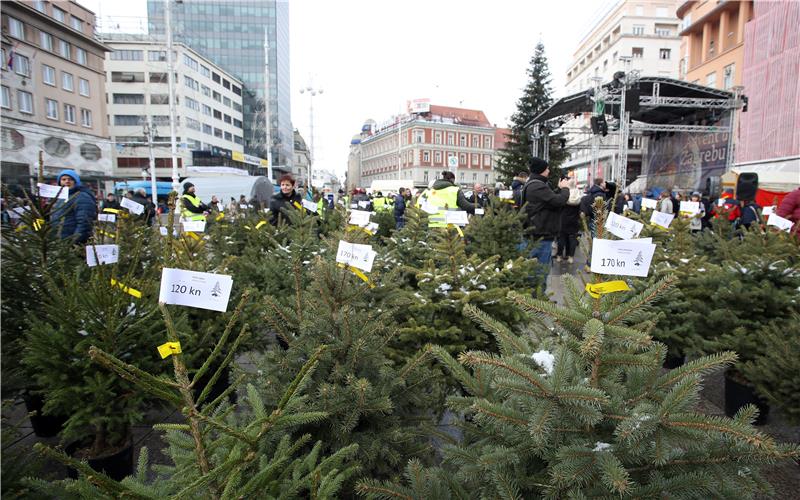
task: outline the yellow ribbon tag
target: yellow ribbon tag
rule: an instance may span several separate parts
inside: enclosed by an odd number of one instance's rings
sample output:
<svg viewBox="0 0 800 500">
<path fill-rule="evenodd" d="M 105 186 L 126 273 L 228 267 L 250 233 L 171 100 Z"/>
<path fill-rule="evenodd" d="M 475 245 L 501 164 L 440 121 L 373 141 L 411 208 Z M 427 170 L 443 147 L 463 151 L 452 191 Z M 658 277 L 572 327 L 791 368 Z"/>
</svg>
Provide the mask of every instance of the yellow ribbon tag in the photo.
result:
<svg viewBox="0 0 800 500">
<path fill-rule="evenodd" d="M 224 219 L 224 213 L 219 213 L 217 217 L 215 219 L 216 221 L 220 221 L 220 220 Z"/>
<path fill-rule="evenodd" d="M 298 209 L 302 210 L 302 205 L 295 201 L 294 203 L 293 201 L 293 205 Z"/>
<path fill-rule="evenodd" d="M 669 228 L 665 228 L 659 225 L 652 222 L 649 224 L 657 229 L 664 231 L 669 231 Z"/>
<path fill-rule="evenodd" d="M 349 270 L 350 271 L 365 282 L 370 288 L 374 288 L 375 286 L 369 279 L 360 269 L 340 263 L 337 263 L 338 267 Z"/>
<path fill-rule="evenodd" d="M 162 359 L 166 358 L 173 354 L 177 354 L 182 352 L 180 342 L 167 342 L 157 347 L 159 353 Z"/>
<path fill-rule="evenodd" d="M 42 229 L 45 223 L 45 219 L 35 219 L 33 223 L 33 226 L 34 230 L 38 231 Z"/>
<path fill-rule="evenodd" d="M 111 283 L 112 286 L 117 286 L 123 291 L 137 298 L 142 298 L 142 293 L 135 289 L 129 287 L 123 284 L 112 278 Z"/>
<path fill-rule="evenodd" d="M 118 209 L 109 208 L 105 208 L 104 207 L 103 212 L 113 213 L 114 214 L 118 214 L 122 213 L 122 211 Z"/>
<path fill-rule="evenodd" d="M 613 281 L 598 283 L 588 283 L 585 288 L 589 295 L 594 298 L 598 298 L 604 294 L 622 291 L 626 291 L 631 290 L 625 281 L 617 280 Z"/>
<path fill-rule="evenodd" d="M 460 237 L 462 237 L 463 239 L 464 235 L 462 229 L 458 226 L 453 224 L 449 224 L 449 226 L 455 228 Z"/>
<path fill-rule="evenodd" d="M 246 225 L 244 225 L 244 228 L 249 231 L 253 229 L 250 226 Z"/>
<path fill-rule="evenodd" d="M 107 232 L 103 230 L 98 230 L 98 233 L 105 235 L 113 239 L 117 238 L 116 237 L 115 234 Z"/>
<path fill-rule="evenodd" d="M 266 221 L 260 221 L 257 225 L 256 223 L 255 229 L 259 229 L 267 223 Z"/>
<path fill-rule="evenodd" d="M 189 232 L 185 233 L 187 234 L 194 239 L 198 241 L 200 241 L 201 238 L 195 233 L 193 232 Z"/>
<path fill-rule="evenodd" d="M 355 231 L 360 230 L 371 236 L 375 234 L 375 233 L 363 227 L 358 226 L 354 225 L 348 225 L 346 228 L 347 231 Z"/>
</svg>

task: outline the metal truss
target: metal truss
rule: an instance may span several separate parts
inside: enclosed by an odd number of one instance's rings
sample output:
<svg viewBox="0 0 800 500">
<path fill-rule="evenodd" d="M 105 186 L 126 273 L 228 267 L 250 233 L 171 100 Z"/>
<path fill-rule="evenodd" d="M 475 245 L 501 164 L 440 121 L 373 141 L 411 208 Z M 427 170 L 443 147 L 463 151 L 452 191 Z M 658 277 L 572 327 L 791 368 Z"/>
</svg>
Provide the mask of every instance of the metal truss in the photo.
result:
<svg viewBox="0 0 800 500">
<path fill-rule="evenodd" d="M 730 126 L 711 126 L 695 125 L 673 124 L 657 124 L 635 123 L 630 125 L 631 131 L 634 132 L 677 132 L 700 133 L 709 133 L 730 132 Z"/>
</svg>

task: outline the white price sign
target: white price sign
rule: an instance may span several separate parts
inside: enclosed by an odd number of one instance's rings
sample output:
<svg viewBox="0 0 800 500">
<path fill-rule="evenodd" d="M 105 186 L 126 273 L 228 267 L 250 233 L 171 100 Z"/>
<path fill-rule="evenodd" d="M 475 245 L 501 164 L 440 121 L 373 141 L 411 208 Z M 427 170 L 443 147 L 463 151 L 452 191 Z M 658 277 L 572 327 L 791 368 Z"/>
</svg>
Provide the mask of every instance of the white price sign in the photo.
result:
<svg viewBox="0 0 800 500">
<path fill-rule="evenodd" d="M 98 221 L 102 222 L 106 222 L 115 223 L 116 221 L 116 215 L 114 214 L 98 214 Z"/>
<path fill-rule="evenodd" d="M 373 251 L 371 245 L 354 244 L 340 240 L 337 251 L 336 262 L 348 265 L 362 270 L 366 272 L 370 272 L 377 253 Z"/>
<path fill-rule="evenodd" d="M 775 206 L 765 206 L 762 210 L 762 216 L 767 217 L 775 212 L 776 208 Z"/>
<path fill-rule="evenodd" d="M 313 213 L 317 213 L 318 209 L 318 208 L 317 204 L 312 201 L 303 198 L 302 202 L 302 206 L 308 210 Z"/>
<path fill-rule="evenodd" d="M 123 197 L 120 203 L 121 207 L 128 209 L 130 213 L 136 214 L 138 215 L 144 213 L 144 205 L 124 197 Z"/>
<path fill-rule="evenodd" d="M 366 226 L 370 221 L 371 212 L 359 210 L 352 210 L 350 214 L 349 223 L 353 225 L 362 226 Z"/>
<path fill-rule="evenodd" d="M 165 303 L 225 312 L 227 307 L 232 287 L 232 276 L 171 268 L 163 268 L 160 288 L 159 301 Z"/>
<path fill-rule="evenodd" d="M 57 198 L 65 200 L 69 199 L 69 188 L 60 186 L 49 185 L 49 184 L 38 183 L 38 188 L 39 196 L 49 198 Z"/>
<path fill-rule="evenodd" d="M 774 212 L 769 215 L 767 222 L 767 225 L 775 226 L 782 230 L 786 231 L 790 231 L 793 225 L 792 221 L 785 218 L 779 216 Z"/>
<path fill-rule="evenodd" d="M 90 245 L 85 247 L 86 253 L 86 262 L 89 267 L 106 264 L 110 264 L 118 262 L 119 252 L 119 247 L 115 244 L 110 244 L 106 245 Z"/>
<path fill-rule="evenodd" d="M 423 201 L 420 207 L 422 211 L 432 215 L 434 214 L 438 214 L 439 210 L 435 205 L 426 201 Z"/>
<path fill-rule="evenodd" d="M 448 224 L 452 224 L 460 226 L 464 226 L 468 224 L 468 215 L 466 211 L 445 211 L 445 222 Z"/>
<path fill-rule="evenodd" d="M 665 213 L 657 211 L 653 211 L 650 220 L 651 224 L 657 225 L 667 229 L 671 223 L 674 217 L 674 215 L 670 213 Z"/>
<path fill-rule="evenodd" d="M 512 199 L 513 195 L 513 191 L 511 190 L 500 190 L 498 193 L 498 197 L 502 199 Z"/>
<path fill-rule="evenodd" d="M 371 232 L 374 233 L 378 231 L 379 229 L 379 224 L 374 222 L 369 222 L 365 227 L 366 230 Z"/>
<path fill-rule="evenodd" d="M 613 212 L 610 212 L 606 221 L 605 228 L 609 230 L 612 234 L 624 239 L 629 239 L 636 238 L 640 233 L 644 226 L 643 224 L 623 216 L 621 216 Z"/>
<path fill-rule="evenodd" d="M 202 220 L 198 220 L 196 221 L 182 221 L 182 224 L 184 232 L 204 232 L 206 221 Z"/>
<path fill-rule="evenodd" d="M 679 211 L 682 213 L 692 214 L 690 215 L 698 214 L 700 211 L 700 202 L 682 201 L 680 203 L 680 207 Z"/>
<path fill-rule="evenodd" d="M 239 208 L 245 210 L 247 210 L 249 207 L 249 205 L 245 204 L 239 204 Z"/>
<path fill-rule="evenodd" d="M 482 208 L 475 208 L 475 215 L 484 215 L 485 213 L 484 209 Z"/>
<path fill-rule="evenodd" d="M 369 206 L 369 201 L 365 201 L 363 200 L 357 202 L 357 207 L 360 208 L 368 208 Z"/>
<path fill-rule="evenodd" d="M 19 219 L 28 212 L 29 212 L 29 207 L 17 207 L 12 209 L 12 210 L 8 212 L 10 218 L 13 219 Z"/>
<path fill-rule="evenodd" d="M 633 240 L 608 240 L 595 238 L 593 241 L 591 261 L 591 272 L 601 274 L 646 277 L 651 263 L 656 246 L 649 241 Z"/>
<path fill-rule="evenodd" d="M 657 206 L 657 200 L 648 198 L 642 198 L 642 202 L 641 204 L 642 208 L 646 208 L 650 209 L 655 210 Z"/>
</svg>

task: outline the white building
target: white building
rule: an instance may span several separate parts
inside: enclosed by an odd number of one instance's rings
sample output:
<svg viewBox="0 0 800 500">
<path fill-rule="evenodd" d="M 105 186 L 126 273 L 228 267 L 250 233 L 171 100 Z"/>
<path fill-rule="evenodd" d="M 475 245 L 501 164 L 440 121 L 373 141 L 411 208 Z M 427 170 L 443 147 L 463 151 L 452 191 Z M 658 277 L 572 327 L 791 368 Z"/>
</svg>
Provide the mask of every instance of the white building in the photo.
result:
<svg viewBox="0 0 800 500">
<path fill-rule="evenodd" d="M 327 192 L 337 193 L 341 186 L 339 181 L 336 175 L 328 170 L 318 169 L 312 169 L 311 185 L 315 188 Z"/>
<path fill-rule="evenodd" d="M 679 78 L 680 44 L 680 21 L 675 13 L 682 0 L 620 0 L 614 4 L 590 29 L 579 43 L 566 75 L 566 94 L 571 95 L 611 81 L 617 71 L 638 71 L 641 76 L 652 76 L 674 78 Z M 590 133 L 568 134 L 571 156 L 561 167 L 574 170 L 581 186 L 590 183 L 594 177 L 608 178 L 617 155 L 617 135 L 612 131 L 607 136 L 599 138 L 597 169 L 590 173 L 593 153 L 591 148 L 592 138 Z M 632 136 L 629 144 L 627 180 L 631 183 L 641 172 L 642 150 L 642 136 Z M 589 131 L 589 114 L 570 121 L 567 126 L 571 128 L 582 127 Z"/>
<path fill-rule="evenodd" d="M 111 137 L 116 143 L 113 174 L 120 178 L 137 178 L 145 175 L 149 165 L 149 150 L 145 124 L 156 127 L 153 136 L 156 177 L 168 181 L 172 174 L 169 111 L 169 92 L 165 43 L 151 40 L 147 37 L 127 34 L 123 35 L 103 35 L 104 41 L 115 51 L 108 54 L 106 61 L 108 111 Z M 267 164 L 260 159 L 243 154 L 243 131 L 242 82 L 184 44 L 175 44 L 173 59 L 175 74 L 176 116 L 175 123 L 180 178 L 187 175 L 186 167 L 230 167 L 266 174 L 266 170 L 258 171 Z"/>
</svg>

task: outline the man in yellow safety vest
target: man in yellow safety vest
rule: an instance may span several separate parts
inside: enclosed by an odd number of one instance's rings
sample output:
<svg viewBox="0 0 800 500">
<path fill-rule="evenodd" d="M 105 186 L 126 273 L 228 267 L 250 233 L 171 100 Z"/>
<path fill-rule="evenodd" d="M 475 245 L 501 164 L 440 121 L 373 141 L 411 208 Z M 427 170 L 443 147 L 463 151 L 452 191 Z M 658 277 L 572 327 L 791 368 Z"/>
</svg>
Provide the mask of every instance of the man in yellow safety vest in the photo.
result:
<svg viewBox="0 0 800 500">
<path fill-rule="evenodd" d="M 201 201 L 199 197 L 195 193 L 196 188 L 193 183 L 188 182 L 184 184 L 184 191 L 181 200 L 182 209 L 181 214 L 184 219 L 195 220 L 206 220 L 206 214 L 209 210 L 209 207 Z"/>
<path fill-rule="evenodd" d="M 429 227 L 444 227 L 447 225 L 445 212 L 448 210 L 462 210 L 466 211 L 470 214 L 474 214 L 474 205 L 469 202 L 460 188 L 454 184 L 455 180 L 455 173 L 448 171 L 443 171 L 441 178 L 436 180 L 431 188 L 424 191 L 417 200 L 417 207 L 423 208 L 427 205 L 429 215 L 428 222 Z M 432 209 L 437 211 L 431 214 Z"/>
</svg>

